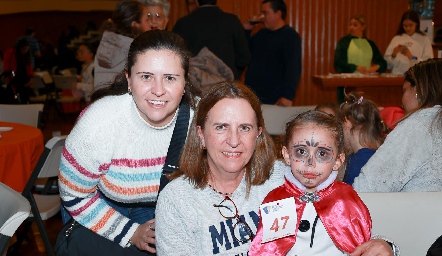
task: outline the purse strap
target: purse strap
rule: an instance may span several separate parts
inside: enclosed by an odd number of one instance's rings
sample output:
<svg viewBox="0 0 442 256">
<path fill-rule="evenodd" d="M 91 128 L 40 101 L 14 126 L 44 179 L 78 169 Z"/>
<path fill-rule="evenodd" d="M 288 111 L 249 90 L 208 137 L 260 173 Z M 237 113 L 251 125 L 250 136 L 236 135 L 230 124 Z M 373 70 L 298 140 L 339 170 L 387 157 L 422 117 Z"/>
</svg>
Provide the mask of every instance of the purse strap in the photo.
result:
<svg viewBox="0 0 442 256">
<path fill-rule="evenodd" d="M 177 120 L 174 128 L 173 133 L 166 157 L 165 163 L 162 169 L 162 174 L 160 180 L 160 185 L 158 195 L 164 187 L 168 184 L 169 180 L 167 177 L 167 175 L 180 168 L 178 167 L 180 154 L 186 140 L 189 125 L 190 115 L 190 109 L 188 105 L 182 99 L 178 112 Z"/>
</svg>

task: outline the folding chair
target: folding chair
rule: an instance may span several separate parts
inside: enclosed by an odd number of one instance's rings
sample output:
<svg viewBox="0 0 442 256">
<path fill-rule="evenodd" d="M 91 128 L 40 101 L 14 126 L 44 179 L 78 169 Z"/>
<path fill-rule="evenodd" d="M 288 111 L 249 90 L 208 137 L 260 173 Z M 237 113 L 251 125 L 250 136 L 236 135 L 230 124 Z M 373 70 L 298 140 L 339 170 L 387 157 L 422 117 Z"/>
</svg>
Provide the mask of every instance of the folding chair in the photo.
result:
<svg viewBox="0 0 442 256">
<path fill-rule="evenodd" d="M 52 75 L 52 76 L 56 90 L 62 91 L 62 94 L 57 94 L 57 98 L 56 100 L 59 112 L 59 113 L 64 114 L 68 112 L 71 113 L 81 112 L 85 105 L 84 97 L 75 97 L 72 92 L 72 85 L 77 82 L 77 76 Z"/>
<path fill-rule="evenodd" d="M 24 105 L 16 104 L 0 104 L 0 121 L 19 123 L 28 125 L 40 128 L 40 117 L 42 113 L 44 106 L 43 104 L 22 104 Z"/>
<path fill-rule="evenodd" d="M 0 182 L 0 193 L 1 197 L 0 204 L 0 256 L 5 251 L 9 243 L 10 239 L 21 224 L 29 215 L 30 205 L 26 198 L 19 193 L 12 189 L 6 185 Z"/>
<path fill-rule="evenodd" d="M 31 208 L 31 213 L 28 219 L 28 227 L 23 229 L 16 246 L 20 246 L 24 239 L 26 233 L 29 229 L 32 221 L 35 221 L 37 225 L 45 246 L 48 255 L 54 255 L 53 249 L 44 226 L 43 221 L 52 217 L 60 211 L 61 205 L 61 200 L 59 194 L 48 194 L 50 190 L 57 181 L 62 150 L 65 143 L 66 136 L 62 136 L 58 137 L 54 137 L 46 143 L 45 148 L 31 176 L 26 185 L 22 194 L 30 202 Z M 36 194 L 34 189 L 37 178 L 46 178 L 47 181 L 44 187 L 39 194 Z"/>
</svg>

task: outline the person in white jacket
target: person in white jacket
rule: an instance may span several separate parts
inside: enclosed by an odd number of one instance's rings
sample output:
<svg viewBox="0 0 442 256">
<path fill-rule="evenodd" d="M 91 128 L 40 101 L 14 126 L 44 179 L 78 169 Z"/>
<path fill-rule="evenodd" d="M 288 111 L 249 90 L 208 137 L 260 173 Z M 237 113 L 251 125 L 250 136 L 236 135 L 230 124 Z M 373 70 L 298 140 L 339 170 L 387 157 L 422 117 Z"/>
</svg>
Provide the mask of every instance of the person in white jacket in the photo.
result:
<svg viewBox="0 0 442 256">
<path fill-rule="evenodd" d="M 392 69 L 392 73 L 403 74 L 412 66 L 419 62 L 433 57 L 433 51 L 430 38 L 425 35 L 420 29 L 420 22 L 419 15 L 414 11 L 406 11 L 402 16 L 396 35 L 390 43 L 385 53 L 384 58 L 386 59 L 389 69 Z"/>
<path fill-rule="evenodd" d="M 150 25 L 148 21 L 148 12 L 147 7 L 137 0 L 121 0 L 116 6 L 111 18 L 104 25 L 104 32 L 99 45 L 94 63 L 94 90 L 109 86 L 114 80 L 115 76 L 121 72 L 125 67 L 127 57 L 130 45 L 135 37 L 144 32 L 150 30 Z"/>
</svg>

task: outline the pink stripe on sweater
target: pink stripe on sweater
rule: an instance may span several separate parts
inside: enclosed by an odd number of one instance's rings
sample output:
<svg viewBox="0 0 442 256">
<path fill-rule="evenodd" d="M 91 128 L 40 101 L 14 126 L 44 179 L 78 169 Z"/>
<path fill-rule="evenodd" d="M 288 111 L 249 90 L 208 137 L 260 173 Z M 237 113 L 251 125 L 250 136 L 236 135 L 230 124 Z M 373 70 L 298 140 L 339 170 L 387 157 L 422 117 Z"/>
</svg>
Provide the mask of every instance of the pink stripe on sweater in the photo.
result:
<svg viewBox="0 0 442 256">
<path fill-rule="evenodd" d="M 132 168 L 149 167 L 153 166 L 164 165 L 166 157 L 157 157 L 159 158 L 143 159 L 129 159 L 125 158 L 119 159 L 113 159 L 112 158 L 111 163 L 102 164 L 99 168 L 100 172 L 102 172 L 106 170 L 108 170 L 111 165 L 115 166 L 119 166 Z"/>
<path fill-rule="evenodd" d="M 73 216 L 76 216 L 80 214 L 82 212 L 92 204 L 99 198 L 99 193 L 98 193 L 88 201 L 85 205 L 80 208 L 79 208 L 76 210 L 68 212 Z"/>
<path fill-rule="evenodd" d="M 64 158 L 79 172 L 87 177 L 95 179 L 100 178 L 101 175 L 94 174 L 88 171 L 77 162 L 74 157 L 70 154 L 66 148 L 65 146 L 62 153 Z"/>
<path fill-rule="evenodd" d="M 162 165 L 166 162 L 165 161 L 166 157 L 157 157 L 159 158 L 143 159 L 136 159 L 138 160 L 133 159 L 129 159 L 125 158 L 121 159 L 112 159 L 111 164 L 115 166 L 122 166 L 134 168 L 141 167 L 148 167 Z"/>
</svg>

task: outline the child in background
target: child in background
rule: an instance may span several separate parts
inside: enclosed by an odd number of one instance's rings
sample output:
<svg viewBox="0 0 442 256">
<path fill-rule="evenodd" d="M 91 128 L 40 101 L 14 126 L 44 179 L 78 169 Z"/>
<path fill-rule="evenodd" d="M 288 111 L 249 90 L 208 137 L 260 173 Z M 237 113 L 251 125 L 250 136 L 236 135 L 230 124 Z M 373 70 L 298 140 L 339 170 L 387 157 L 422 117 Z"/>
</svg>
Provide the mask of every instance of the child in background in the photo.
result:
<svg viewBox="0 0 442 256">
<path fill-rule="evenodd" d="M 340 108 L 344 131 L 345 139 L 345 147 L 349 156 L 346 170 L 343 181 L 351 186 L 354 180 L 359 174 L 362 168 L 383 142 L 389 130 L 381 118 L 378 108 L 375 103 L 363 97 L 363 92 L 352 92 L 346 95 L 345 100 L 341 105 Z"/>
<path fill-rule="evenodd" d="M 339 112 L 339 105 L 335 103 L 331 102 L 327 102 L 325 103 L 321 103 L 316 106 L 315 110 L 321 111 L 332 115 L 335 116 L 337 116 Z"/>
<path fill-rule="evenodd" d="M 77 51 L 77 59 L 82 62 L 82 69 L 81 74 L 78 78 L 78 83 L 76 84 L 76 88 L 82 91 L 84 95 L 86 102 L 90 102 L 90 96 L 94 90 L 94 78 L 93 74 L 94 66 L 94 59 L 97 47 L 92 44 L 81 44 Z"/>
<path fill-rule="evenodd" d="M 249 251 L 249 255 L 325 255 L 329 256 L 342 255 L 353 252 L 356 247 L 370 239 L 371 231 L 371 218 L 368 210 L 351 186 L 335 180 L 337 174 L 337 170 L 345 161 L 343 128 L 341 123 L 337 118 L 323 112 L 314 110 L 302 113 L 286 125 L 286 134 L 285 145 L 282 149 L 285 162 L 290 166 L 285 172 L 285 184 L 269 192 L 260 208 L 260 219 L 257 234 Z"/>
</svg>

